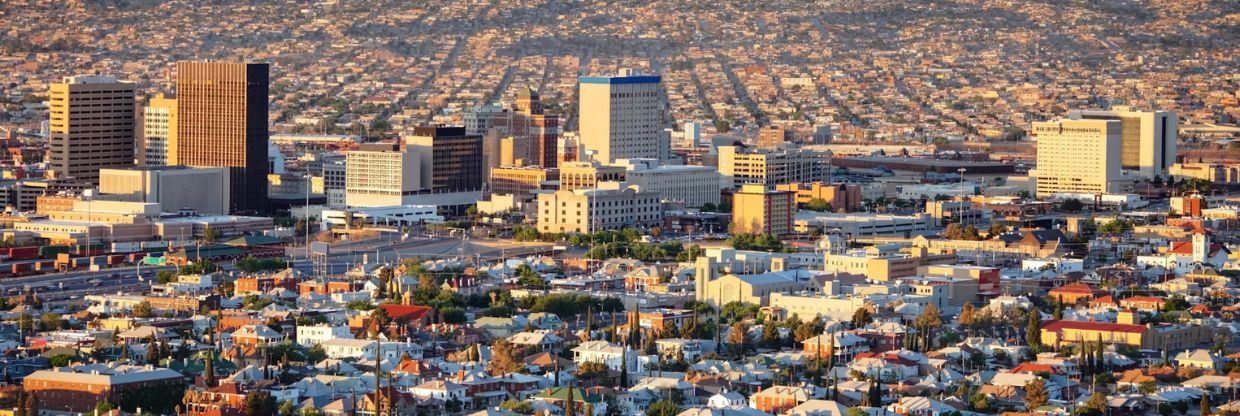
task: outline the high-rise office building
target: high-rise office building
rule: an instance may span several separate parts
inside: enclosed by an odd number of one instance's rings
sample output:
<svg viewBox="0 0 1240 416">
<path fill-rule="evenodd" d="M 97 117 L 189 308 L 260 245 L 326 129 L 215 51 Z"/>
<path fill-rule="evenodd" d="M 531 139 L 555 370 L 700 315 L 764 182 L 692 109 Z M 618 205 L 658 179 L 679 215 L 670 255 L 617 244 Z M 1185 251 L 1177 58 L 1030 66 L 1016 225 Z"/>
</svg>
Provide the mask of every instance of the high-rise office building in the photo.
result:
<svg viewBox="0 0 1240 416">
<path fill-rule="evenodd" d="M 378 207 L 406 205 L 406 198 L 428 189 L 429 185 L 421 165 L 422 159 L 417 152 L 410 152 L 394 142 L 385 144 L 362 144 L 358 150 L 353 150 L 346 153 L 344 194 L 345 204 L 350 207 Z"/>
<path fill-rule="evenodd" d="M 197 62 L 178 62 L 176 83 L 177 99 L 177 160 L 179 164 L 230 168 L 231 212 L 259 212 L 267 209 L 268 139 L 269 63 Z"/>
<path fill-rule="evenodd" d="M 539 94 L 530 88 L 525 88 L 518 94 L 511 110 L 499 105 L 488 105 L 476 107 L 463 114 L 466 135 L 498 135 L 497 140 L 509 140 L 508 146 L 513 153 L 499 165 L 508 166 L 518 164 L 529 166 L 554 167 L 558 165 L 557 148 L 560 131 L 559 116 L 545 114 Z M 494 164 L 499 162 L 497 142 L 488 137 L 486 151 L 489 167 L 499 167 Z"/>
<path fill-rule="evenodd" d="M 1129 171 L 1134 171 L 1140 175 L 1149 178 L 1156 176 L 1167 177 L 1170 167 L 1176 160 L 1178 133 L 1178 120 L 1175 112 L 1161 111 L 1139 111 L 1127 106 L 1115 106 L 1110 110 L 1071 110 L 1068 115 L 1071 120 L 1117 120 L 1121 122 L 1121 169 Z"/>
<path fill-rule="evenodd" d="M 405 144 L 422 158 L 422 169 L 425 173 L 430 166 L 431 188 L 434 192 L 449 192 L 474 191 L 482 189 L 484 184 L 485 160 L 483 156 L 483 136 L 466 134 L 465 127 L 430 126 L 428 127 L 415 127 L 412 135 L 405 138 Z"/>
<path fill-rule="evenodd" d="M 177 111 L 175 98 L 166 98 L 161 94 L 150 99 L 148 105 L 143 108 L 143 140 L 141 164 L 148 166 L 159 166 L 178 165 L 176 152 L 177 146 Z"/>
<path fill-rule="evenodd" d="M 690 147 L 695 147 L 701 145 L 701 124 L 695 121 L 693 121 L 684 123 L 684 134 L 685 146 Z"/>
<path fill-rule="evenodd" d="M 514 107 L 513 134 L 520 133 L 527 137 L 528 148 L 525 163 L 548 168 L 556 167 L 558 163 L 557 150 L 558 139 L 560 135 L 559 117 L 545 114 L 540 95 L 532 89 L 527 88 L 519 93 Z"/>
<path fill-rule="evenodd" d="M 651 75 L 634 75 L 626 71 L 617 76 L 584 76 L 579 78 L 579 124 L 580 144 L 585 151 L 593 153 L 594 158 L 603 163 L 613 163 L 616 159 L 645 158 L 665 160 L 669 159 L 668 143 L 661 143 L 662 127 L 660 88 L 661 77 Z"/>
<path fill-rule="evenodd" d="M 1032 123 L 1032 135 L 1037 139 L 1037 172 L 1030 175 L 1037 178 L 1036 192 L 1038 197 L 1048 197 L 1057 193 L 1098 194 L 1111 192 L 1111 185 L 1121 177 L 1121 122 L 1116 120 L 1080 120 L 1063 119 L 1054 121 Z"/>
<path fill-rule="evenodd" d="M 64 78 L 63 82 L 51 84 L 49 88 L 49 141 L 48 176 L 55 178 L 71 178 L 97 184 L 99 179 L 99 170 L 105 168 L 119 168 L 133 165 L 135 158 L 135 84 L 118 81 L 115 77 L 95 76 L 75 76 Z"/>
</svg>

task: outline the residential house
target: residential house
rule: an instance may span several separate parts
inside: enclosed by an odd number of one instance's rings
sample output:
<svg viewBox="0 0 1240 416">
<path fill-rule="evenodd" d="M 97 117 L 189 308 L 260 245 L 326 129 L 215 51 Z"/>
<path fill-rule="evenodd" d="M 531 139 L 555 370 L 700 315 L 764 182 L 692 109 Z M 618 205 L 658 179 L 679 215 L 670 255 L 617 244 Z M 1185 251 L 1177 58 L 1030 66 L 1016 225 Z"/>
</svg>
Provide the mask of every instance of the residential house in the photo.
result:
<svg viewBox="0 0 1240 416">
<path fill-rule="evenodd" d="M 801 404 L 808 400 L 812 397 L 812 392 L 803 387 L 795 386 L 773 386 L 769 388 L 763 389 L 750 396 L 749 401 L 751 407 L 761 411 L 773 414 L 780 414 Z"/>
<path fill-rule="evenodd" d="M 508 337 L 508 342 L 518 346 L 531 348 L 537 351 L 544 351 L 557 352 L 563 348 L 564 339 L 547 330 L 537 330 L 521 332 Z"/>
</svg>

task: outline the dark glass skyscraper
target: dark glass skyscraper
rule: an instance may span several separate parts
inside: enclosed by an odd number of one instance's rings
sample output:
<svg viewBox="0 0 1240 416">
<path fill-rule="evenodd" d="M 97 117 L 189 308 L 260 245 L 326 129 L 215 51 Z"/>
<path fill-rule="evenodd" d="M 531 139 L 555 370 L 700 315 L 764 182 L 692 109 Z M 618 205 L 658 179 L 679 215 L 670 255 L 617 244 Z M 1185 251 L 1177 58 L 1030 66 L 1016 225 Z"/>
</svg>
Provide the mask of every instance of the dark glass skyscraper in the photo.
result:
<svg viewBox="0 0 1240 416">
<path fill-rule="evenodd" d="M 230 172 L 231 213 L 252 213 L 267 210 L 268 139 L 269 63 L 195 62 L 178 62 L 176 86 L 178 119 L 178 162 L 190 166 L 229 167 Z"/>
</svg>

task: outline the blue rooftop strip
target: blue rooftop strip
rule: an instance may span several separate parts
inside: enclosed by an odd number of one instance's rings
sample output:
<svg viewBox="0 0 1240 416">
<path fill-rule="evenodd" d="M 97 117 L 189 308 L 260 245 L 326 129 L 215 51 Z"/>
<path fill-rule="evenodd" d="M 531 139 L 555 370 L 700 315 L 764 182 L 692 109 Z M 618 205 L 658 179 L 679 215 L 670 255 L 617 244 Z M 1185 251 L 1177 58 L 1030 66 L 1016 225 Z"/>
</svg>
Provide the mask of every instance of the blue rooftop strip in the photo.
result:
<svg viewBox="0 0 1240 416">
<path fill-rule="evenodd" d="M 579 83 L 584 84 L 628 84 L 651 83 L 660 83 L 661 77 L 657 75 L 641 75 L 639 76 L 583 76 L 579 77 Z"/>
</svg>

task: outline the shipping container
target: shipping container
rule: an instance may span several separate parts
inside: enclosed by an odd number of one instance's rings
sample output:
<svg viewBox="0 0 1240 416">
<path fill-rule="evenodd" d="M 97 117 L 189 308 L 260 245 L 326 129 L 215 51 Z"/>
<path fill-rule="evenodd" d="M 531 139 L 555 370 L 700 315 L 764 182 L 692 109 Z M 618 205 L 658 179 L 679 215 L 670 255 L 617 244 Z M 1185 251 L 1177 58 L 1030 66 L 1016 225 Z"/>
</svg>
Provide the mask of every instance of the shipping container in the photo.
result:
<svg viewBox="0 0 1240 416">
<path fill-rule="evenodd" d="M 90 258 L 86 257 L 76 257 L 71 259 L 68 263 L 71 269 L 78 269 L 86 267 L 89 264 Z"/>
<path fill-rule="evenodd" d="M 84 245 L 80 244 L 75 246 L 74 251 L 76 254 L 84 256 L 91 256 L 100 254 L 107 249 L 102 243 L 95 243 L 97 244 Z"/>
<path fill-rule="evenodd" d="M 69 253 L 73 248 L 69 246 L 44 246 L 39 248 L 38 253 L 39 258 L 43 258 L 48 259 L 56 258 L 58 254 L 63 253 Z"/>
<path fill-rule="evenodd" d="M 129 263 L 136 263 L 141 261 L 148 255 L 145 253 L 131 253 L 126 256 Z"/>
<path fill-rule="evenodd" d="M 33 263 L 25 262 L 20 263 L 12 263 L 12 273 L 15 275 L 23 275 L 33 273 Z"/>
<path fill-rule="evenodd" d="M 39 257 L 39 247 L 35 246 L 31 246 L 29 247 L 17 247 L 9 249 L 8 255 L 11 260 L 31 260 Z"/>
<path fill-rule="evenodd" d="M 35 269 L 40 272 L 51 272 L 55 270 L 55 261 L 51 260 L 40 260 L 35 263 Z"/>
<path fill-rule="evenodd" d="M 111 253 L 129 253 L 136 252 L 141 250 L 141 245 L 136 242 L 124 242 L 122 243 L 112 243 L 111 248 Z"/>
<path fill-rule="evenodd" d="M 107 256 L 107 264 L 112 266 L 116 266 L 124 263 L 125 259 L 125 255 L 121 254 L 115 254 Z"/>
<path fill-rule="evenodd" d="M 142 249 L 148 251 L 153 249 L 157 249 L 162 251 L 168 247 L 168 243 L 165 241 L 149 241 L 141 243 Z"/>
</svg>

